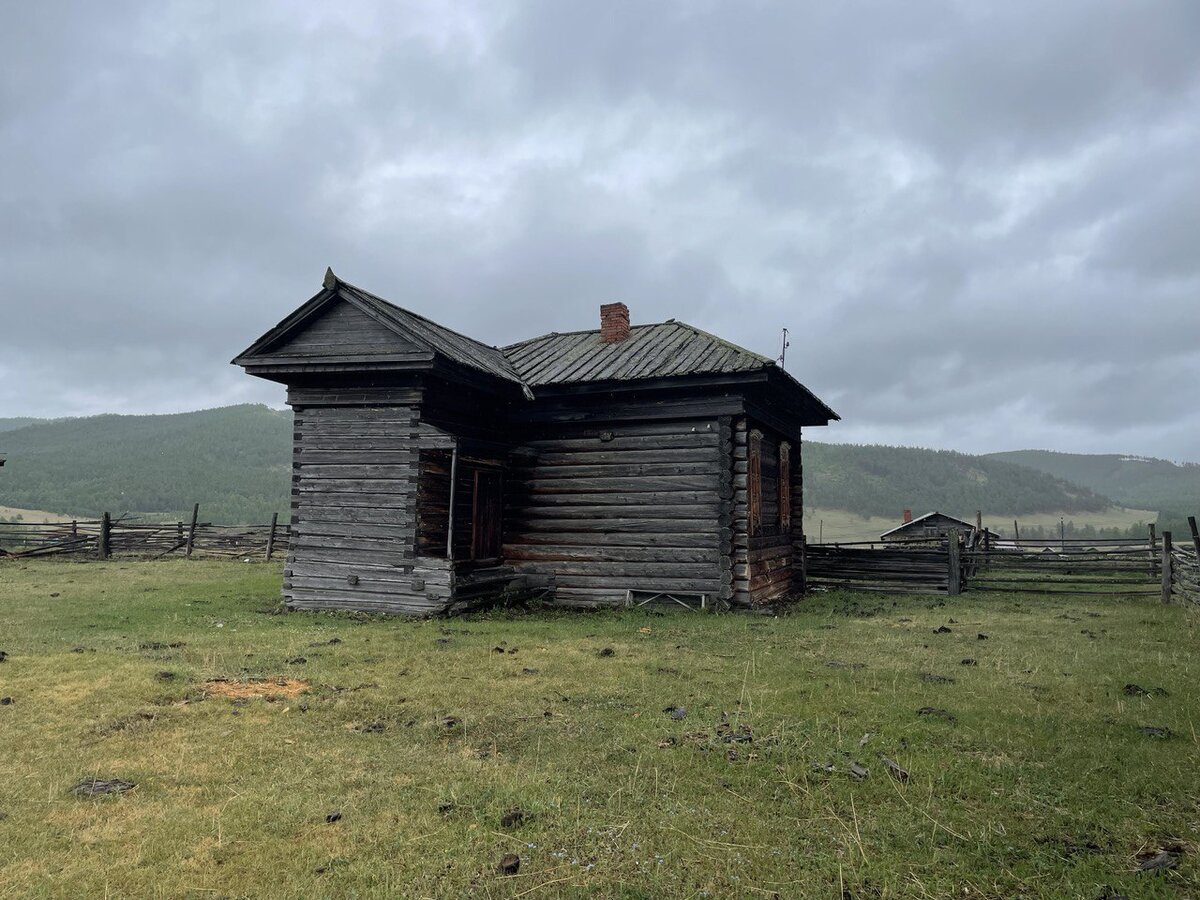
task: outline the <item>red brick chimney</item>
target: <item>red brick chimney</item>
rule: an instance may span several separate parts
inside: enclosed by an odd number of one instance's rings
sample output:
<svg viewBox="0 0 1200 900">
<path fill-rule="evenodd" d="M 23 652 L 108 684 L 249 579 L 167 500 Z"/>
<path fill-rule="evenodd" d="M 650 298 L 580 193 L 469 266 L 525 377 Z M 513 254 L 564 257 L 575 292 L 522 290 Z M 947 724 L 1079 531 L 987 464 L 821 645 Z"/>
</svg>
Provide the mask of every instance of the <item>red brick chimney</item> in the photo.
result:
<svg viewBox="0 0 1200 900">
<path fill-rule="evenodd" d="M 600 309 L 600 335 L 602 342 L 611 343 L 621 342 L 630 336 L 630 321 L 628 308 L 624 303 L 616 302 L 617 303 L 601 304 Z"/>
<path fill-rule="evenodd" d="M 913 518 L 912 509 L 905 509 L 903 512 L 902 522 L 905 524 L 912 522 Z"/>
</svg>

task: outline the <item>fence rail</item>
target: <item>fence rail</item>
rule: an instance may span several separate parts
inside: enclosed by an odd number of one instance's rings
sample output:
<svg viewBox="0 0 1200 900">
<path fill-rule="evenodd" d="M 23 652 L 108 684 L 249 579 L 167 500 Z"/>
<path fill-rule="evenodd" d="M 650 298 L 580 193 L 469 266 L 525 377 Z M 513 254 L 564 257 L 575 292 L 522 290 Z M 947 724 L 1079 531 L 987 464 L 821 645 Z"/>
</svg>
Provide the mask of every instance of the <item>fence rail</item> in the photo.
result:
<svg viewBox="0 0 1200 900">
<path fill-rule="evenodd" d="M 1160 597 L 1164 603 L 1181 602 L 1200 603 L 1200 536 L 1195 517 L 1189 517 L 1190 540 L 1176 545 L 1170 532 L 1156 533 L 1152 525 L 1145 539 L 1046 539 L 996 540 L 976 530 L 944 538 L 891 542 L 875 541 L 806 545 L 806 585 L 813 588 L 859 590 L 893 594 L 924 593 L 955 595 L 966 591 L 984 593 L 1024 593 L 1067 596 Z"/>
<path fill-rule="evenodd" d="M 107 558 L 115 554 L 160 557 L 172 555 L 235 558 L 259 557 L 270 561 L 278 552 L 286 552 L 290 529 L 275 516 L 268 525 L 223 525 L 199 521 L 197 505 L 191 520 L 168 523 L 150 523 L 112 517 L 106 512 L 100 519 L 41 524 L 27 523 L 0 523 L 0 557 L 31 558 L 55 555 L 74 555 Z"/>
</svg>

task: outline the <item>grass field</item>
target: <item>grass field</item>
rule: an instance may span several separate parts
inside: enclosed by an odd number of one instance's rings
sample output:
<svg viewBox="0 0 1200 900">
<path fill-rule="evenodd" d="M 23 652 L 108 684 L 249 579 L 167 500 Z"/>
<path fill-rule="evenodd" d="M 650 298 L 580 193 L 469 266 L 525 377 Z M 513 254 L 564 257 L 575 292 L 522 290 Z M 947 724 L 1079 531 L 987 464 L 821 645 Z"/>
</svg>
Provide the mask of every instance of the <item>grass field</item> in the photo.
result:
<svg viewBox="0 0 1200 900">
<path fill-rule="evenodd" d="M 14 521 L 18 520 L 25 523 L 49 523 L 68 522 L 77 517 L 68 516 L 41 510 L 25 509 L 0 505 L 0 521 Z"/>
<path fill-rule="evenodd" d="M 643 613 L 486 615 L 444 622 L 276 612 L 280 571 L 261 565 L 192 561 L 80 563 L 0 563 L 0 700 L 0 827 L 0 896 L 806 897 L 1197 897 L 1200 796 L 1197 611 L 1130 601 L 1079 603 L 1012 597 L 887 600 L 828 594 L 783 617 Z M 127 779 L 137 787 L 122 795 L 81 799 L 70 788 L 86 776 Z M 1178 844 L 1179 867 L 1161 874 L 1137 873 L 1139 858 Z M 496 873 L 506 854 L 520 857 L 517 875 Z M 904 784 L 888 774 L 883 756 L 910 773 Z M 1143 735 L 1142 725 L 1170 728 L 1166 739 Z M 1151 696 L 1127 696 L 1126 683 L 1141 685 Z"/>
<path fill-rule="evenodd" d="M 1158 512 L 1152 511 L 1113 507 L 1101 512 L 1060 513 L 1054 512 L 1025 514 L 1018 517 L 1006 514 L 983 513 L 984 526 L 1004 536 L 1012 536 L 1013 519 L 1017 518 L 1023 534 L 1028 534 L 1027 529 L 1042 528 L 1052 535 L 1057 535 L 1061 517 L 1081 528 L 1090 525 L 1098 529 L 1125 529 L 1138 525 L 1157 522 Z M 895 517 L 863 516 L 843 510 L 819 508 L 806 508 L 804 518 L 805 529 L 810 541 L 876 541 L 882 533 L 901 524 L 900 510 Z M 973 511 L 941 510 L 947 514 L 958 516 L 970 522 L 974 521 Z M 930 510 L 914 510 L 915 516 Z"/>
</svg>

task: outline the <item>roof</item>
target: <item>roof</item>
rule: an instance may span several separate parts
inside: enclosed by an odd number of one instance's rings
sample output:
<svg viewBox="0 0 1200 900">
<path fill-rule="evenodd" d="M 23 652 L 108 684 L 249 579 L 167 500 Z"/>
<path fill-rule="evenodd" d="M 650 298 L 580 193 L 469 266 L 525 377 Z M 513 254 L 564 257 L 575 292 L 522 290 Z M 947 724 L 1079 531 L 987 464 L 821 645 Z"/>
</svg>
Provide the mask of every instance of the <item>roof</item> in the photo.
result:
<svg viewBox="0 0 1200 900">
<path fill-rule="evenodd" d="M 428 345 L 436 352 L 453 361 L 522 385 L 526 384 L 502 351 L 497 348 L 461 334 L 337 278 L 337 292 L 347 299 L 354 298 L 374 309 L 405 333 Z"/>
<path fill-rule="evenodd" d="M 265 353 L 287 335 L 317 316 L 334 300 L 341 299 L 363 309 L 383 325 L 451 361 L 519 385 L 528 393 L 528 387 L 499 349 L 452 330 L 340 279 L 329 268 L 325 277 L 323 290 L 261 337 L 232 361 L 243 366 L 254 357 Z"/>
<path fill-rule="evenodd" d="M 445 327 L 336 277 L 330 268 L 325 275 L 324 289 L 232 360 L 237 365 L 268 365 L 271 348 L 319 315 L 332 302 L 339 298 L 360 308 L 381 323 L 445 359 L 519 385 L 527 397 L 533 398 L 532 387 L 600 382 L 627 382 L 668 377 L 766 372 L 805 393 L 805 403 L 813 402 L 829 421 L 840 417 L 772 360 L 688 324 L 674 320 L 661 323 L 631 326 L 629 337 L 617 342 L 602 342 L 599 329 L 564 333 L 550 333 L 498 349 Z"/>
<path fill-rule="evenodd" d="M 524 380 L 531 385 L 563 384 L 615 380 L 619 381 L 682 375 L 730 373 L 758 370 L 774 365 L 773 361 L 684 323 L 672 320 L 664 323 L 631 326 L 628 339 L 617 342 L 602 342 L 599 330 L 549 334 L 529 339 L 503 348 L 504 354 Z"/>
<path fill-rule="evenodd" d="M 921 522 L 926 519 L 937 516 L 950 520 L 966 528 L 974 528 L 974 525 L 968 522 L 952 516 L 935 511 L 933 511 L 914 518 L 910 522 L 905 522 L 881 534 L 881 538 L 911 527 Z"/>
</svg>

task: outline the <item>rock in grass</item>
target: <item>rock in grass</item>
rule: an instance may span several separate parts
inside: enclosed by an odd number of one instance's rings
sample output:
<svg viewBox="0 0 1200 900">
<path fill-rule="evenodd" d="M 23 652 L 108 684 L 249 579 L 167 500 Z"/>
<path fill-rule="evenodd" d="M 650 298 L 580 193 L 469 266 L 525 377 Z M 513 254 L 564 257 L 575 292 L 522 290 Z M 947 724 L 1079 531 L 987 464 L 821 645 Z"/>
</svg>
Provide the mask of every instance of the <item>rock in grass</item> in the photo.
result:
<svg viewBox="0 0 1200 900">
<path fill-rule="evenodd" d="M 1155 874 L 1167 871 L 1177 867 L 1182 853 L 1182 847 L 1165 848 L 1154 855 L 1142 860 L 1139 864 L 1138 871 Z"/>
<path fill-rule="evenodd" d="M 948 634 L 953 632 L 948 626 L 942 625 L 932 631 L 936 634 Z"/>
<path fill-rule="evenodd" d="M 173 681 L 176 677 L 176 672 L 164 670 L 156 673 L 154 677 L 157 681 L 168 682 Z"/>
<path fill-rule="evenodd" d="M 967 666 L 977 666 L 978 664 L 976 659 L 972 658 L 965 658 L 961 660 L 960 665 Z"/>
<path fill-rule="evenodd" d="M 339 821 L 343 818 L 342 812 L 338 810 L 333 810 L 325 816 L 325 824 L 333 824 Z"/>
<path fill-rule="evenodd" d="M 977 640 L 980 641 L 989 640 L 989 635 L 985 633 L 977 633 Z"/>
<path fill-rule="evenodd" d="M 526 811 L 517 807 L 513 807 L 503 814 L 500 820 L 501 827 L 506 828 L 513 828 L 522 825 L 525 821 L 528 815 Z"/>
<path fill-rule="evenodd" d="M 892 760 L 886 757 L 880 756 L 881 760 L 891 776 L 900 783 L 907 783 L 910 779 L 910 773 Z"/>
<path fill-rule="evenodd" d="M 953 678 L 926 672 L 921 672 L 918 676 L 922 682 L 930 684 L 951 684 L 955 682 Z"/>
<path fill-rule="evenodd" d="M 497 868 L 498 873 L 505 876 L 512 876 L 518 873 L 520 865 L 520 857 L 511 853 L 504 856 L 500 861 Z"/>
<path fill-rule="evenodd" d="M 610 647 L 606 647 L 599 651 L 598 655 L 605 658 L 615 656 L 615 651 Z"/>
<path fill-rule="evenodd" d="M 664 708 L 663 712 L 669 715 L 672 720 L 681 720 L 687 716 L 687 710 L 685 707 L 673 706 L 669 706 Z"/>
<path fill-rule="evenodd" d="M 0 706 L 9 706 L 14 704 L 14 699 L 10 696 L 0 697 Z"/>
<path fill-rule="evenodd" d="M 1123 692 L 1126 696 L 1140 696 L 1144 697 L 1157 696 L 1163 697 L 1168 696 L 1168 692 L 1161 688 L 1146 689 L 1134 683 L 1124 685 Z"/>
<path fill-rule="evenodd" d="M 921 708 L 917 711 L 917 715 L 922 717 L 937 718 L 952 723 L 956 721 L 956 717 L 944 709 L 930 707 L 926 706 Z"/>
<path fill-rule="evenodd" d="M 8 653 L 6 651 L 0 650 L 0 664 L 6 661 L 8 657 Z"/>
<path fill-rule="evenodd" d="M 1172 734 L 1170 727 L 1160 726 L 1142 726 L 1137 729 L 1141 734 L 1160 739 L 1168 739 Z"/>
<path fill-rule="evenodd" d="M 71 792 L 78 796 L 95 796 L 117 794 L 122 794 L 136 788 L 135 783 L 122 779 L 100 779 L 92 777 L 83 779 L 71 788 Z"/>
</svg>

